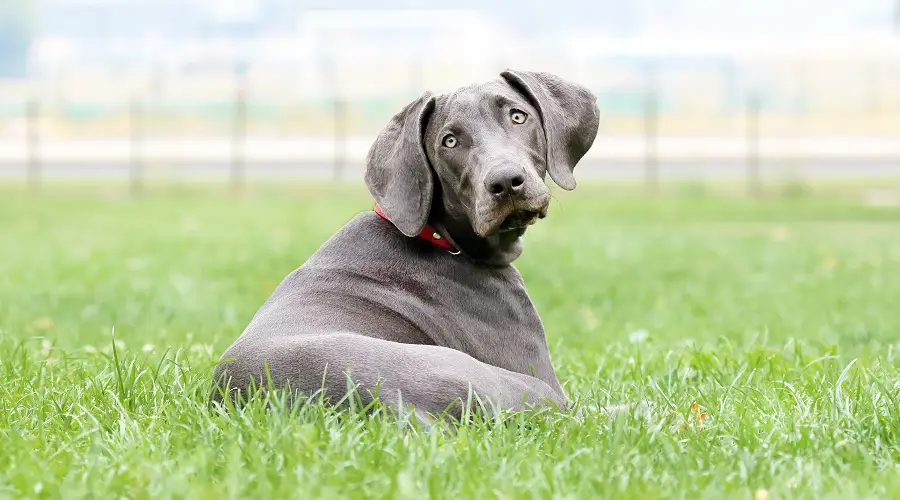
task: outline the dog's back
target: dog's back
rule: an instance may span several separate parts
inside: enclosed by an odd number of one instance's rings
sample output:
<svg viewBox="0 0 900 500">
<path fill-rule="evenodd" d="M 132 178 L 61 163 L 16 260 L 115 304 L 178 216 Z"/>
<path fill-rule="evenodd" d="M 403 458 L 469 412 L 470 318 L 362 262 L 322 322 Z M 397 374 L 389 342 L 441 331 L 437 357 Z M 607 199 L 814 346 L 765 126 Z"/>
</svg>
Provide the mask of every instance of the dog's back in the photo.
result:
<svg viewBox="0 0 900 500">
<path fill-rule="evenodd" d="M 482 362 L 527 375 L 533 375 L 558 388 L 550 361 L 543 329 L 536 311 L 524 288 L 521 277 L 513 266 L 479 266 L 419 239 L 407 238 L 372 211 L 355 216 L 301 266 L 286 277 L 256 314 L 242 335 L 223 355 L 223 359 L 242 357 L 255 350 L 259 343 L 269 343 L 274 338 L 346 332 L 399 343 L 442 346 L 463 352 Z"/>
</svg>

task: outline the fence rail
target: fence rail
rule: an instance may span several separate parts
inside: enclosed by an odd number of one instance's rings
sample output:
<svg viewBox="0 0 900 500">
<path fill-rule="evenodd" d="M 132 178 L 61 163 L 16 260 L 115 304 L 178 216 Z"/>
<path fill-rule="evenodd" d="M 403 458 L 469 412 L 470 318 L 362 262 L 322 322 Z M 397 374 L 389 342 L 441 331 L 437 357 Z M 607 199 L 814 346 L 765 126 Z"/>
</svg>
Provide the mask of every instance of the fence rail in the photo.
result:
<svg viewBox="0 0 900 500">
<path fill-rule="evenodd" d="M 313 175 L 340 178 L 360 173 L 368 146 L 391 115 L 424 90 L 444 91 L 459 74 L 430 72 L 413 60 L 410 80 L 360 94 L 339 88 L 340 75 L 326 75 L 335 88 L 310 94 L 324 84 L 293 76 L 248 74 L 191 81 L 169 80 L 163 75 L 150 75 L 145 86 L 130 84 L 124 92 L 111 78 L 0 83 L 0 174 L 7 177 L 23 175 L 31 189 L 39 190 L 43 179 L 52 176 L 128 176 L 132 193 L 140 194 L 147 178 L 186 175 L 227 178 L 235 191 L 241 190 L 249 176 Z M 627 177 L 644 182 L 648 191 L 656 191 L 662 178 L 726 176 L 745 179 L 748 193 L 759 195 L 768 176 L 900 176 L 900 61 L 815 64 L 808 62 L 748 65 L 721 64 L 684 64 L 677 66 L 589 61 L 570 71 L 595 92 L 603 115 L 599 138 L 579 168 L 582 175 Z M 307 90 L 288 91 L 290 79 L 306 81 Z M 854 78 L 842 77 L 855 67 Z M 381 85 L 392 83 L 382 75 Z"/>
</svg>

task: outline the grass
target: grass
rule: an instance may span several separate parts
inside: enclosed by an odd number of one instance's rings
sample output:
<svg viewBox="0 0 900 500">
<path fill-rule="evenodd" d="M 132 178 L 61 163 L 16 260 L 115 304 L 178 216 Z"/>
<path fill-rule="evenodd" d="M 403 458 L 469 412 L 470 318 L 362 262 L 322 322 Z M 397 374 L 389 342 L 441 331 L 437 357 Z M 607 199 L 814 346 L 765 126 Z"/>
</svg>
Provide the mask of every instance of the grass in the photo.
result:
<svg viewBox="0 0 900 500">
<path fill-rule="evenodd" d="M 283 186 L 235 200 L 214 190 L 165 191 L 136 200 L 56 189 L 37 198 L 6 187 L 0 198 L 0 498 L 266 498 L 593 498 L 599 496 L 622 498 L 882 498 L 900 495 L 900 322 L 900 208 L 865 208 L 852 197 L 806 195 L 761 200 L 682 193 L 651 199 L 586 185 L 574 193 L 558 193 L 549 218 L 529 231 L 525 252 L 517 265 L 543 318 L 559 377 L 584 416 L 538 412 L 427 433 L 379 413 L 369 416 L 317 406 L 263 412 L 259 404 L 229 415 L 207 410 L 204 404 L 213 364 L 281 279 L 354 214 L 372 205 L 361 189 L 342 186 Z M 635 411 L 607 414 L 603 406 L 644 401 Z"/>
</svg>

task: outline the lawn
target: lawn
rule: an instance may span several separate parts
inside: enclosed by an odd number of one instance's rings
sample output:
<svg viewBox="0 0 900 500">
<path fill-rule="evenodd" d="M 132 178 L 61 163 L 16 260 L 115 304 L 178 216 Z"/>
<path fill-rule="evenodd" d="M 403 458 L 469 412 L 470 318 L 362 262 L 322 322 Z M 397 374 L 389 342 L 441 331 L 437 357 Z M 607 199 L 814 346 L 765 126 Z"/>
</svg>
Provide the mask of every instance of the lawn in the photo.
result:
<svg viewBox="0 0 900 500">
<path fill-rule="evenodd" d="M 853 197 L 805 194 L 756 200 L 691 192 L 650 198 L 586 184 L 574 193 L 556 192 L 550 216 L 528 232 L 525 253 L 517 263 L 545 324 L 558 376 L 584 415 L 540 412 L 425 432 L 381 414 L 337 413 L 321 406 L 265 411 L 258 405 L 228 415 L 208 410 L 205 404 L 213 364 L 283 277 L 300 264 L 346 220 L 372 205 L 362 189 L 347 186 L 301 185 L 260 188 L 237 200 L 218 189 L 161 190 L 137 200 L 121 197 L 117 188 L 86 193 L 53 188 L 38 197 L 0 186 L 0 497 L 95 498 L 597 498 L 880 498 L 900 496 L 900 208 L 866 208 Z M 639 402 L 636 411 L 606 413 L 605 406 Z"/>
</svg>

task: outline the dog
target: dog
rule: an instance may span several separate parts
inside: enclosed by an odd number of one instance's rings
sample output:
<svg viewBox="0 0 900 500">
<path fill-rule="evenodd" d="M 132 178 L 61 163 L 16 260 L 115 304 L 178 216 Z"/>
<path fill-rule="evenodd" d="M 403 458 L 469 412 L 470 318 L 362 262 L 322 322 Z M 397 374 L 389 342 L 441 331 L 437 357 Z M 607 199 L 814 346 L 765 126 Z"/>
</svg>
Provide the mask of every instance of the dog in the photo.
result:
<svg viewBox="0 0 900 500">
<path fill-rule="evenodd" d="M 552 74 L 509 69 L 497 78 L 438 96 L 427 91 L 393 116 L 371 146 L 366 158 L 365 183 L 374 200 L 374 210 L 358 214 L 330 238 L 306 262 L 287 276 L 254 316 L 240 337 L 226 350 L 214 373 L 213 401 L 245 394 L 249 386 L 290 388 L 289 393 L 345 398 L 349 381 L 363 405 L 377 398 L 389 408 L 410 410 L 427 422 L 439 414 L 459 418 L 474 398 L 497 411 L 549 406 L 565 409 L 568 402 L 552 364 L 542 323 L 513 261 L 521 255 L 526 228 L 547 215 L 551 197 L 546 181 L 547 174 L 561 189 L 572 190 L 577 185 L 572 171 L 592 146 L 600 126 L 595 94 L 585 87 Z"/>
</svg>

